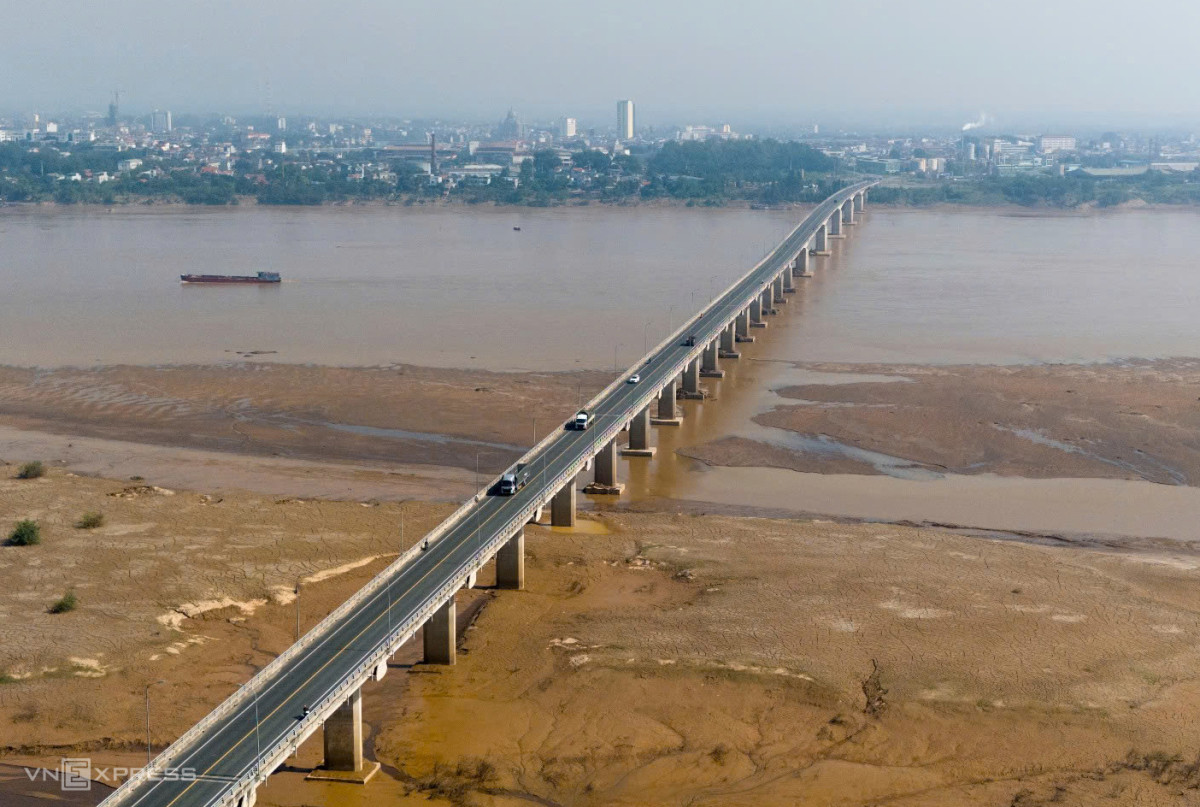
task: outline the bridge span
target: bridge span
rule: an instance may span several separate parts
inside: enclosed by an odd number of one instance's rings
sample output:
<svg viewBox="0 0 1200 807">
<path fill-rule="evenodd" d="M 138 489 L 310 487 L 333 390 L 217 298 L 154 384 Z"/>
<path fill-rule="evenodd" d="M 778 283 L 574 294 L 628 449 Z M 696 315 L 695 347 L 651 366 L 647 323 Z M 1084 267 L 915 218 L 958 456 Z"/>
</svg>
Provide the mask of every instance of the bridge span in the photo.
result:
<svg viewBox="0 0 1200 807">
<path fill-rule="evenodd" d="M 512 496 L 489 495 L 494 479 L 415 546 L 411 548 L 104 800 L 101 807 L 254 807 L 256 788 L 319 729 L 324 728 L 324 764 L 318 774 L 347 781 L 366 781 L 377 767 L 363 760 L 362 684 L 384 677 L 389 659 L 422 628 L 426 663 L 455 663 L 455 591 L 474 585 L 477 572 L 494 557 L 498 587 L 515 589 L 524 587 L 524 526 L 549 508 L 552 525 L 574 524 L 578 476 L 593 470 L 592 490 L 619 493 L 616 470 L 619 436 L 628 427 L 628 445 L 620 452 L 633 458 L 653 454 L 648 435 L 652 424 L 667 427 L 680 422 L 677 398 L 702 397 L 700 377 L 721 375 L 719 362 L 738 358 L 737 344 L 755 339 L 752 330 L 767 327 L 767 319 L 795 288 L 795 279 L 810 276 L 811 257 L 826 255 L 864 208 L 871 182 L 861 182 L 838 191 L 813 210 L 771 253 L 588 403 L 592 424 L 582 432 L 558 428 L 518 460 L 530 481 Z M 640 383 L 627 383 L 633 373 L 640 375 Z"/>
</svg>

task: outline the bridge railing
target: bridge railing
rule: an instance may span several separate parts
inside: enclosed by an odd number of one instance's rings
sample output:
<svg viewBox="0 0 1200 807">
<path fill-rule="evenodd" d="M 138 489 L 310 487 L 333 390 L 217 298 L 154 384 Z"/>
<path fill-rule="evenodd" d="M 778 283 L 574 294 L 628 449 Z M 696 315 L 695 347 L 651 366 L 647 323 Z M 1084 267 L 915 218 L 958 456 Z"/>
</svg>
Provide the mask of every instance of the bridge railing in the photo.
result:
<svg viewBox="0 0 1200 807">
<path fill-rule="evenodd" d="M 493 477 L 488 484 L 346 600 L 152 760 L 151 764 L 139 770 L 103 801 L 105 807 L 116 807 L 142 783 L 156 776 L 205 732 L 248 700 L 251 695 L 269 686 L 278 673 L 305 650 L 322 640 L 344 619 L 403 570 L 419 554 L 423 543 L 436 541 L 459 524 L 481 499 L 499 477 Z M 631 370 L 641 367 L 649 357 L 682 339 L 693 321 L 709 312 L 731 292 L 761 269 L 779 251 L 777 246 L 722 292 L 709 301 L 640 359 Z M 543 486 L 543 494 L 521 510 L 523 516 L 512 518 L 495 535 L 512 534 L 565 483 L 577 476 L 589 460 L 589 456 L 578 459 Z M 842 189 L 826 200 L 796 226 L 779 245 L 787 244 L 803 227 L 820 221 L 813 216 L 836 198 L 838 204 L 876 183 L 868 180 Z M 667 378 L 673 378 L 703 351 L 703 344 L 720 332 L 718 327 L 707 337 L 672 366 Z M 560 429 L 554 429 L 516 461 L 528 463 L 560 436 Z M 601 447 L 621 433 L 625 420 L 623 416 L 602 429 L 595 442 Z M 627 371 L 620 374 L 584 406 L 590 410 L 620 386 L 628 375 Z M 658 393 L 652 390 L 638 397 L 628 413 L 630 417 L 652 402 Z M 747 296 L 735 306 L 740 311 L 765 285 L 756 292 Z M 458 588 L 447 585 L 451 593 Z"/>
</svg>

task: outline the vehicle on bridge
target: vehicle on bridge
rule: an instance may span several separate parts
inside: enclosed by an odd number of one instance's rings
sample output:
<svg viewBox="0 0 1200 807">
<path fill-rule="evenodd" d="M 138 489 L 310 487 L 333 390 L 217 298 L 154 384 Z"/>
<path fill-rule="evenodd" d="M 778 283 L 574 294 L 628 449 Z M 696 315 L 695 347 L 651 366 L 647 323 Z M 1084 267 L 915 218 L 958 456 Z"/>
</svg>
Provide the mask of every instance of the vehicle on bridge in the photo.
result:
<svg viewBox="0 0 1200 807">
<path fill-rule="evenodd" d="M 503 496 L 511 496 L 526 486 L 529 480 L 529 474 L 523 470 L 518 469 L 516 472 L 509 472 L 502 475 L 497 488 L 497 494 Z"/>
<path fill-rule="evenodd" d="M 640 375 L 635 373 L 628 378 L 627 381 L 628 384 L 636 384 L 640 383 Z"/>
<path fill-rule="evenodd" d="M 589 413 L 585 410 L 580 410 L 571 421 L 568 422 L 567 427 L 570 430 L 577 430 L 582 431 L 587 429 L 590 424 L 591 419 Z"/>
<path fill-rule="evenodd" d="M 683 344 L 684 346 L 691 347 L 695 346 L 696 342 L 696 335 L 690 335 L 684 340 Z"/>
</svg>

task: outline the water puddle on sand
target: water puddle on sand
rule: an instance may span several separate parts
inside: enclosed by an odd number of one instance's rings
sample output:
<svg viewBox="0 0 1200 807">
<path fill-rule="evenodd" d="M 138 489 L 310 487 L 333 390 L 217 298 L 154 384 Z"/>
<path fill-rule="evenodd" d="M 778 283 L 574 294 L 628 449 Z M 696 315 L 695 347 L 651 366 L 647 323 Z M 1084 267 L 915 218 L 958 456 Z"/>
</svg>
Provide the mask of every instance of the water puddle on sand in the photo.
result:
<svg viewBox="0 0 1200 807">
<path fill-rule="evenodd" d="M 565 534 L 579 534 L 606 535 L 612 532 L 604 522 L 588 519 L 578 518 L 575 525 L 571 527 L 550 526 L 547 516 L 540 522 L 534 524 L 549 530 L 554 533 Z"/>
<path fill-rule="evenodd" d="M 654 427 L 652 437 L 659 450 L 652 459 L 632 458 L 617 464 L 627 491 L 621 503 L 669 499 L 867 519 L 946 523 L 983 528 L 1052 533 L 1083 533 L 1200 540 L 1200 488 L 1163 486 L 1143 481 L 1092 479 L 1043 479 L 947 474 L 898 458 L 854 448 L 820 436 L 807 436 L 756 424 L 752 418 L 779 406 L 799 403 L 774 392 L 788 386 L 819 383 L 904 382 L 904 377 L 812 372 L 796 368 L 789 359 L 789 331 L 830 284 L 848 281 L 837 277 L 839 264 L 836 256 L 794 295 L 753 344 L 739 344 L 742 359 L 722 361 L 725 378 L 703 380 L 712 395 L 704 402 L 680 401 L 685 416 L 680 427 Z M 677 452 L 733 435 L 797 451 L 839 455 L 870 464 L 883 475 L 813 474 L 777 468 L 708 466 Z M 622 505 L 605 497 L 586 497 L 599 510 Z"/>
</svg>

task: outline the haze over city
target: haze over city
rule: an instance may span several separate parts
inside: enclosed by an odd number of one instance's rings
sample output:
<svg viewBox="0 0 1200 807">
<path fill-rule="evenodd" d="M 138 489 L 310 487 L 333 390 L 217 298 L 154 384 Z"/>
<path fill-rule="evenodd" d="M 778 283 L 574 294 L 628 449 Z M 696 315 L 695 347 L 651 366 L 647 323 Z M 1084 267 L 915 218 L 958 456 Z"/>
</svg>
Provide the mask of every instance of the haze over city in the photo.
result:
<svg viewBox="0 0 1200 807">
<path fill-rule="evenodd" d="M 0 57 L 0 109 L 53 111 L 102 110 L 116 88 L 131 111 L 161 108 L 207 113 L 261 112 L 394 115 L 489 120 L 510 105 L 531 119 L 561 116 L 608 120 L 613 98 L 635 97 L 646 125 L 717 116 L 745 127 L 803 123 L 817 119 L 830 125 L 882 128 L 909 125 L 954 126 L 986 110 L 1005 128 L 1084 126 L 1172 126 L 1195 122 L 1200 104 L 1200 54 L 1192 40 L 1200 22 L 1200 7 L 1186 0 L 1157 0 L 1130 11 L 1121 3 L 1019 0 L 985 6 L 953 0 L 787 4 L 755 0 L 733 4 L 713 0 L 584 4 L 523 1 L 453 5 L 355 0 L 333 4 L 216 0 L 199 7 L 121 0 L 102 3 L 2 1 L 0 18 L 11 22 Z"/>
</svg>

